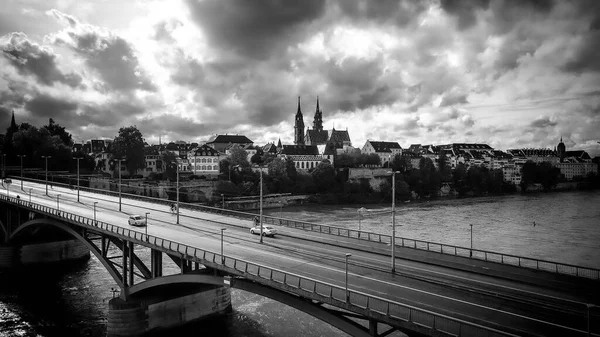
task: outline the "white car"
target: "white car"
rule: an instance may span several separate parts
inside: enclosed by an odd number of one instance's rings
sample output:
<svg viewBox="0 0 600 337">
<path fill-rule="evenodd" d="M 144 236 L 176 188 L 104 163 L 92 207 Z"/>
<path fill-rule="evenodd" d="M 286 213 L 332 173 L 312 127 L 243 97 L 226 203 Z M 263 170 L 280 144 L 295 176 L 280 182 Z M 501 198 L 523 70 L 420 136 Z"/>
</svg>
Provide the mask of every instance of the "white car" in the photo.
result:
<svg viewBox="0 0 600 337">
<path fill-rule="evenodd" d="M 271 226 L 265 225 L 263 225 L 262 228 L 263 232 L 263 236 L 269 236 L 274 237 L 277 232 L 277 230 Z M 258 225 L 251 228 L 250 231 L 251 234 L 255 234 L 260 235 L 260 225 Z"/>
<path fill-rule="evenodd" d="M 128 221 L 129 225 L 134 226 L 144 226 L 146 225 L 146 221 L 145 218 L 140 215 L 131 215 Z"/>
</svg>

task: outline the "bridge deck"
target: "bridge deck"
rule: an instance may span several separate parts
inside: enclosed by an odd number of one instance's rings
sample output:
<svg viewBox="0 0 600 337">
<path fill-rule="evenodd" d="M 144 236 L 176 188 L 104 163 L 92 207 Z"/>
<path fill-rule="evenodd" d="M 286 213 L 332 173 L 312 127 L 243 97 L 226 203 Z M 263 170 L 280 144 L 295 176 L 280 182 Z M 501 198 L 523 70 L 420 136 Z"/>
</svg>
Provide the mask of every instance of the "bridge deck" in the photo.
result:
<svg viewBox="0 0 600 337">
<path fill-rule="evenodd" d="M 122 212 L 118 212 L 118 197 L 83 192 L 79 195 L 81 202 L 77 202 L 77 192 L 68 188 L 54 187 L 46 197 L 44 184 L 26 182 L 24 188 L 28 193 L 31 188 L 33 203 L 57 208 L 57 194 L 61 194 L 59 204 L 59 210 L 92 218 L 94 205 L 96 201 L 96 219 L 129 229 L 127 219 L 129 214 L 142 214 L 149 212 L 147 234 L 214 252 L 220 252 L 221 228 L 228 228 L 224 233 L 224 256 L 249 261 L 283 271 L 341 286 L 345 286 L 345 253 L 353 254 L 348 261 L 348 288 L 375 296 L 418 307 L 479 324 L 523 335 L 539 336 L 553 334 L 560 330 L 569 335 L 583 335 L 585 331 L 585 303 L 598 303 L 597 282 L 556 275 L 550 276 L 543 272 L 404 248 L 397 250 L 396 274 L 390 273 L 390 248 L 387 244 L 328 235 L 283 227 L 278 228 L 279 234 L 273 238 L 264 238 L 264 244 L 258 243 L 259 237 L 248 233 L 252 222 L 225 216 L 185 209 L 181 210 L 180 223 L 176 225 L 176 216 L 170 213 L 167 206 L 139 200 L 122 199 Z M 28 200 L 29 195 L 13 187 L 10 194 L 19 193 L 23 201 Z M 133 229 L 144 233 L 145 228 Z M 7 190 L 0 190 L 0 194 L 6 194 Z"/>
</svg>

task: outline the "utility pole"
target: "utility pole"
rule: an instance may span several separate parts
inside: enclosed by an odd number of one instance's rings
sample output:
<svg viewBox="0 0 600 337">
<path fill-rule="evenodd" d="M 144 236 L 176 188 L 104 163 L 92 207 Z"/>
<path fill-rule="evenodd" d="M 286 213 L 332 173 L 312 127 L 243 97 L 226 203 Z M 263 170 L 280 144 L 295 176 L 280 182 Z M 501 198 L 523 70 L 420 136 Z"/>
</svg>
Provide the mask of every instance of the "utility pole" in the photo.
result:
<svg viewBox="0 0 600 337">
<path fill-rule="evenodd" d="M 122 209 L 121 190 L 121 163 L 123 159 L 122 158 L 118 158 L 120 159 L 117 159 L 118 163 L 119 179 L 118 187 L 119 201 L 119 211 L 123 210 Z"/>
<path fill-rule="evenodd" d="M 399 172 L 400 171 L 392 171 L 392 223 L 391 252 L 391 265 L 392 263 L 391 272 L 394 273 L 395 271 L 395 238 L 396 234 L 395 225 L 395 174 Z"/>
<path fill-rule="evenodd" d="M 176 176 L 176 190 L 177 214 L 177 218 L 176 223 L 179 224 L 179 167 L 178 163 L 176 163 L 177 167 Z"/>
<path fill-rule="evenodd" d="M 45 181 L 46 187 L 45 185 L 46 192 L 46 196 L 48 196 L 48 158 L 51 158 L 51 156 L 40 156 L 45 159 Z"/>
<path fill-rule="evenodd" d="M 259 166 L 260 171 L 260 207 L 259 205 L 260 210 L 259 214 L 260 218 L 260 243 L 263 243 L 263 194 L 263 179 L 262 168 L 263 167 Z"/>
<path fill-rule="evenodd" d="M 80 202 L 80 179 L 79 162 L 82 157 L 75 157 L 73 158 L 77 160 L 77 202 Z"/>
<path fill-rule="evenodd" d="M 16 156 L 20 157 L 20 161 L 21 167 L 20 166 L 21 183 L 21 190 L 23 190 L 23 157 L 26 157 L 26 155 L 18 155 Z"/>
</svg>

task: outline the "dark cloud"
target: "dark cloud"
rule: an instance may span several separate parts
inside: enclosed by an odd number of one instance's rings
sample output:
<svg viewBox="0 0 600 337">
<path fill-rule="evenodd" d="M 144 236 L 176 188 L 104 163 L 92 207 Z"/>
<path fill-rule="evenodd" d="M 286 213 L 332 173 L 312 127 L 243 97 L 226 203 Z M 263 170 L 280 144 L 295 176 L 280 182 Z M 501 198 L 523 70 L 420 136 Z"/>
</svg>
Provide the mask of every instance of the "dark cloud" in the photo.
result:
<svg viewBox="0 0 600 337">
<path fill-rule="evenodd" d="M 171 74 L 171 80 L 176 83 L 180 85 L 189 86 L 197 86 L 203 83 L 205 75 L 203 67 L 197 60 L 193 59 L 189 59 L 181 62 L 175 66 L 175 72 Z"/>
<path fill-rule="evenodd" d="M 440 107 L 453 106 L 453 105 L 464 104 L 468 103 L 467 98 L 467 94 L 449 93 L 448 93 L 444 95 L 440 104 Z"/>
<path fill-rule="evenodd" d="M 476 20 L 475 11 L 479 9 L 487 9 L 490 0 L 441 0 L 441 5 L 444 10 L 448 13 L 457 17 L 458 23 L 458 28 L 461 30 L 469 28 L 475 24 Z"/>
<path fill-rule="evenodd" d="M 573 51 L 572 55 L 565 63 L 562 68 L 566 71 L 570 72 L 579 73 L 590 71 L 600 72 L 600 30 L 592 30 L 583 37 L 578 49 Z"/>
<path fill-rule="evenodd" d="M 82 78 L 78 74 L 72 73 L 63 73 L 58 69 L 56 61 L 56 55 L 50 50 L 30 41 L 24 33 L 10 33 L 5 43 L 1 43 L 2 55 L 9 60 L 10 64 L 16 68 L 21 75 L 33 75 L 37 80 L 46 85 L 51 86 L 56 82 L 62 83 L 72 87 L 76 87 L 81 84 Z"/>
<path fill-rule="evenodd" d="M 140 130 L 146 137 L 161 135 L 163 137 L 167 137 L 170 139 L 186 139 L 190 141 L 196 140 L 208 134 L 212 134 L 216 130 L 224 130 L 231 129 L 231 125 L 228 123 L 208 123 L 210 124 L 199 123 L 191 119 L 177 115 L 165 114 L 144 119 L 137 123 Z"/>
<path fill-rule="evenodd" d="M 479 10 L 491 10 L 492 14 L 492 22 L 496 31 L 500 33 L 504 33 L 510 30 L 514 27 L 514 23 L 532 15 L 537 13 L 546 14 L 553 8 L 555 0 L 525 0 L 515 1 L 493 0 L 441 0 L 441 5 L 444 10 L 457 18 L 458 28 L 462 30 L 472 27 L 476 22 L 476 12 Z"/>
<path fill-rule="evenodd" d="M 38 94 L 26 102 L 24 106 L 26 110 L 30 112 L 32 119 L 47 120 L 48 118 L 52 118 L 56 120 L 65 121 L 72 123 L 71 125 L 65 124 L 68 127 L 75 123 L 76 112 L 78 107 L 78 103 L 69 100 L 53 97 L 46 94 Z"/>
<path fill-rule="evenodd" d="M 63 31 L 66 35 L 54 36 L 52 41 L 59 45 L 66 45 L 78 54 L 85 58 L 87 65 L 98 72 L 103 80 L 110 89 L 117 91 L 125 91 L 137 89 L 149 91 L 157 91 L 156 87 L 146 75 L 140 65 L 134 49 L 130 43 L 121 37 L 107 30 L 94 26 L 82 24 L 72 17 L 53 9 L 51 13 L 60 20 L 68 23 L 68 27 Z"/>
<path fill-rule="evenodd" d="M 427 8 L 428 3 L 424 1 L 396 0 L 383 0 L 379 1 L 363 0 L 339 0 L 334 3 L 342 10 L 343 14 L 354 20 L 359 20 L 374 21 L 380 24 L 390 22 L 398 26 L 403 27 L 416 20 L 419 14 Z"/>
<path fill-rule="evenodd" d="M 284 0 L 263 1 L 259 0 L 208 0 L 202 1 L 186 0 L 195 21 L 204 31 L 211 43 L 224 49 L 236 51 L 238 54 L 257 59 L 265 59 L 280 49 L 293 44 L 303 35 L 305 27 L 324 13 L 325 1 L 321 0 L 288 1 Z"/>
<path fill-rule="evenodd" d="M 530 126 L 534 128 L 543 128 L 552 127 L 557 125 L 557 121 L 552 121 L 549 117 L 545 116 L 544 117 L 540 117 L 531 122 Z"/>
</svg>

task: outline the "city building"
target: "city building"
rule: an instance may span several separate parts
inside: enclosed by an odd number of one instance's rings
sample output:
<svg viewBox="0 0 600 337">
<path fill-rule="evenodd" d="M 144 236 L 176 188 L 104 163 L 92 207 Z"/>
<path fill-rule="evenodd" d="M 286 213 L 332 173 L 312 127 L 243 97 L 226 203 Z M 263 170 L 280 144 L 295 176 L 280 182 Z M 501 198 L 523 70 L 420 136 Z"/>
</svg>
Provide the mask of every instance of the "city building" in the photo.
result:
<svg viewBox="0 0 600 337">
<path fill-rule="evenodd" d="M 365 144 L 361 149 L 361 153 L 368 154 L 374 154 L 378 155 L 381 161 L 382 166 L 386 163 L 392 161 L 394 157 L 398 154 L 402 155 L 402 149 L 399 143 L 395 142 L 377 141 L 367 140 Z"/>
<path fill-rule="evenodd" d="M 315 145 L 312 146 L 308 145 L 283 145 L 280 153 L 280 157 L 284 159 L 291 158 L 295 163 L 296 168 L 306 170 L 314 168 L 324 159 Z"/>
<path fill-rule="evenodd" d="M 230 135 L 224 134 L 226 135 L 216 135 L 209 140 L 209 141 L 205 144 L 222 153 L 225 153 L 226 148 L 231 145 L 234 144 L 245 146 L 249 145 L 253 145 L 253 142 L 245 136 L 241 135 Z"/>
</svg>

